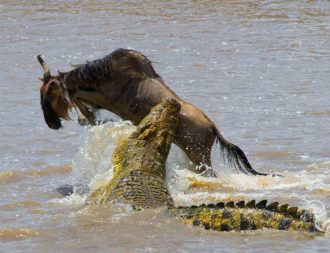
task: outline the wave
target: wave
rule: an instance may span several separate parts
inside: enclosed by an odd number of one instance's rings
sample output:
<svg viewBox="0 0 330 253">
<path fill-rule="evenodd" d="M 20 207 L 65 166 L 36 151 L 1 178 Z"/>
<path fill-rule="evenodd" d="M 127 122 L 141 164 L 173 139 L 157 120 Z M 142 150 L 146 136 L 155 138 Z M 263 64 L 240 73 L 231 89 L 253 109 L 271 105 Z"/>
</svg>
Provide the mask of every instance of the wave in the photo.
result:
<svg viewBox="0 0 330 253">
<path fill-rule="evenodd" d="M 40 234 L 39 232 L 31 229 L 0 229 L 0 241 L 4 242 L 9 241 L 22 240 L 27 238 L 39 236 Z"/>
<path fill-rule="evenodd" d="M 47 167 L 43 169 L 37 169 L 25 170 L 12 169 L 0 172 L 0 185 L 4 184 L 9 184 L 18 182 L 27 178 L 36 177 L 42 177 L 49 176 L 55 174 L 64 174 L 71 173 L 72 169 L 71 165 L 69 164 L 65 164 L 67 165 L 57 166 L 53 166 Z"/>
</svg>

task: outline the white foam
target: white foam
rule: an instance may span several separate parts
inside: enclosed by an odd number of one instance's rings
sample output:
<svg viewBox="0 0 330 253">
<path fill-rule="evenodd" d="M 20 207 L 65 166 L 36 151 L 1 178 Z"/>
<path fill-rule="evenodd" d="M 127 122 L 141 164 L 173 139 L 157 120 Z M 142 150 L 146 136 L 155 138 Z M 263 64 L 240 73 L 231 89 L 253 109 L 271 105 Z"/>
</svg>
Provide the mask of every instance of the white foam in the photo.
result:
<svg viewBox="0 0 330 253">
<path fill-rule="evenodd" d="M 329 234 L 330 232 L 330 218 L 328 219 L 327 219 L 322 223 L 321 228 L 322 226 L 322 231 L 323 231 L 327 234 Z"/>
<path fill-rule="evenodd" d="M 128 136 L 136 128 L 128 121 L 121 121 L 117 122 L 110 122 L 88 129 L 88 131 L 82 142 L 79 152 L 73 160 L 73 172 L 74 184 L 75 186 L 82 185 L 88 185 L 93 187 L 94 184 L 102 184 L 104 178 L 110 180 L 112 176 L 112 161 L 111 163 L 112 154 L 118 141 L 123 138 Z"/>
<path fill-rule="evenodd" d="M 85 202 L 86 200 L 86 196 L 84 195 L 72 194 L 72 195 L 64 197 L 64 198 L 57 199 L 53 199 L 48 202 L 53 203 L 60 205 L 74 207 L 74 206 L 78 207 L 82 206 Z"/>
<path fill-rule="evenodd" d="M 167 172 L 167 176 L 166 183 L 171 194 L 177 203 L 184 204 L 198 204 L 206 202 L 212 202 L 230 198 L 259 199 L 265 198 L 275 200 L 279 198 L 287 203 L 303 204 L 306 209 L 313 209 L 317 219 L 322 223 L 326 222 L 327 216 L 324 205 L 318 205 L 308 200 L 312 199 L 322 202 L 322 196 L 320 197 L 319 192 L 330 193 L 329 183 L 330 181 L 330 162 L 315 163 L 308 166 L 303 170 L 298 173 L 286 172 L 283 177 L 261 176 L 250 176 L 243 174 L 233 174 L 231 170 L 221 162 L 218 147 L 215 147 L 216 152 L 213 156 L 218 158 L 213 159 L 214 164 L 213 168 L 219 176 L 218 178 L 206 178 L 188 170 L 194 166 L 183 152 L 173 144 L 166 164 Z M 83 139 L 79 152 L 73 161 L 73 172 L 74 184 L 80 184 L 94 188 L 98 187 L 112 179 L 112 165 L 111 161 L 112 153 L 119 140 L 127 136 L 136 128 L 130 123 L 126 121 L 119 122 L 109 122 L 105 124 L 88 129 Z M 67 199 L 68 202 L 74 202 L 75 197 L 71 197 L 74 199 Z"/>
<path fill-rule="evenodd" d="M 311 210 L 315 217 L 316 223 L 316 227 L 320 230 L 325 232 L 329 232 L 330 219 L 328 217 L 326 208 L 323 202 L 319 200 L 305 200 L 305 205 L 304 205 L 306 209 Z"/>
</svg>

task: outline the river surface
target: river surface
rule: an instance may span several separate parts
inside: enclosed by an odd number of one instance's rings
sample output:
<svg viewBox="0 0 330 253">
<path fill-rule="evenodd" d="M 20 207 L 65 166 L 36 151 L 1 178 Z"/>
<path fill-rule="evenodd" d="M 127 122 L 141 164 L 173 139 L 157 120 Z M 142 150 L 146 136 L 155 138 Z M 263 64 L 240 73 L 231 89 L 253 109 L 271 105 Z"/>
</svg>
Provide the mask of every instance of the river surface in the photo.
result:
<svg viewBox="0 0 330 253">
<path fill-rule="evenodd" d="M 167 184 L 176 202 L 181 205 L 216 202 L 222 199 L 268 199 L 312 209 L 321 224 L 329 218 L 330 202 L 330 2 L 326 0 L 274 0 L 256 1 L 223 0 L 216 1 L 0 1 L 0 252 L 254 252 L 329 252 L 330 244 L 329 235 L 317 236 L 308 233 L 265 230 L 250 232 L 214 232 L 182 225 L 163 210 L 131 211 L 124 207 L 85 207 L 86 188 L 111 176 L 111 154 L 118 139 L 130 133 L 135 127 L 104 111 L 104 115 L 115 121 L 93 128 L 83 127 L 77 124 L 77 115 L 72 112 L 73 121 L 63 122 L 64 128 L 58 131 L 51 130 L 45 124 L 40 106 L 39 79 L 44 74 L 35 56 L 42 53 L 53 72 L 71 70 L 71 65 L 102 57 L 118 48 L 130 48 L 141 52 L 153 61 L 155 69 L 178 95 L 199 107 L 211 117 L 226 138 L 242 148 L 256 171 L 281 174 L 285 177 L 257 177 L 235 174 L 220 160 L 219 147 L 214 148 L 213 167 L 219 177 L 215 179 L 205 178 L 188 171 L 189 162 L 177 147 L 173 147 L 167 165 Z M 65 198 L 55 189 L 66 184 L 77 184 L 76 193 Z"/>
</svg>

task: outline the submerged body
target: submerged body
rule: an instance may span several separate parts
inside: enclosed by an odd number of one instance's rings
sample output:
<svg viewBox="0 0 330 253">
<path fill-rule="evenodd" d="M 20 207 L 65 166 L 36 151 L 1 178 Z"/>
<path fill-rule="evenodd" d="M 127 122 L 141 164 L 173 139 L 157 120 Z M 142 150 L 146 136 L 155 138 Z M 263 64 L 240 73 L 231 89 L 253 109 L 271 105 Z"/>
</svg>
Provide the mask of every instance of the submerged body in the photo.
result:
<svg viewBox="0 0 330 253">
<path fill-rule="evenodd" d="M 137 126 L 149 112 L 151 108 L 159 103 L 164 98 L 171 98 L 176 100 L 181 106 L 179 125 L 173 140 L 175 144 L 179 146 L 196 165 L 200 165 L 201 173 L 211 164 L 211 150 L 215 140 L 220 144 L 223 153 L 232 167 L 246 174 L 259 175 L 267 175 L 258 172 L 253 169 L 243 151 L 238 147 L 224 138 L 212 120 L 205 115 L 199 108 L 185 101 L 175 94 L 164 82 L 154 69 L 149 59 L 140 53 L 132 50 L 118 49 L 104 58 L 83 64 L 66 73 L 60 73 L 56 76 L 51 76 L 49 69 L 39 55 L 38 59 L 45 71 L 41 92 L 41 103 L 47 125 L 53 129 L 59 129 L 61 125 L 61 119 L 69 119 L 67 111 L 75 105 L 91 124 L 95 124 L 95 117 L 92 109 L 106 109 L 116 114 L 125 120 L 130 120 Z"/>
<path fill-rule="evenodd" d="M 179 219 L 184 223 L 219 231 L 242 230 L 251 230 L 265 228 L 270 228 L 284 230 L 299 230 L 312 232 L 317 231 L 313 214 L 307 211 L 285 205 L 279 206 L 277 202 L 267 205 L 267 201 L 261 201 L 256 204 L 254 200 L 247 203 L 241 201 L 236 203 L 232 202 L 186 207 L 175 207 L 173 200 L 165 186 L 165 164 L 176 129 L 178 125 L 180 105 L 174 99 L 168 99 L 153 108 L 150 113 L 142 120 L 137 129 L 128 139 L 122 141 L 115 150 L 112 158 L 114 167 L 113 178 L 109 183 L 93 191 L 86 201 L 91 204 L 105 204 L 120 202 L 131 205 L 134 209 L 157 208 L 164 206 L 168 206 L 168 212 Z"/>
</svg>

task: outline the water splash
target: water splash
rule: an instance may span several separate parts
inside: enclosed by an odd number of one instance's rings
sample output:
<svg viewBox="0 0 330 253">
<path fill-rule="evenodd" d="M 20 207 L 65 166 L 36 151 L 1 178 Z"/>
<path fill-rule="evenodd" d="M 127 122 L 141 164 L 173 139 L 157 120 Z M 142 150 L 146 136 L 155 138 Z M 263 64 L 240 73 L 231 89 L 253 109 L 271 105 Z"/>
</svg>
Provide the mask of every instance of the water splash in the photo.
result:
<svg viewBox="0 0 330 253">
<path fill-rule="evenodd" d="M 87 196 L 88 195 L 83 195 L 75 193 L 68 196 L 67 196 L 63 198 L 56 198 L 49 201 L 49 203 L 52 203 L 57 205 L 66 206 L 71 208 L 76 207 L 80 207 L 85 203 Z"/>
<path fill-rule="evenodd" d="M 283 177 L 261 176 L 253 176 L 242 174 L 233 174 L 226 170 L 226 166 L 216 163 L 215 168 L 219 176 L 218 178 L 207 178 L 192 172 L 188 169 L 194 166 L 183 152 L 173 143 L 166 165 L 167 175 L 166 180 L 166 184 L 170 192 L 177 204 L 182 205 L 186 205 L 208 203 L 212 203 L 228 199 L 235 200 L 264 199 L 273 200 L 300 206 L 314 211 L 320 224 L 325 222 L 327 218 L 326 209 L 323 202 L 330 191 L 328 184 L 330 178 L 329 171 L 330 163 L 312 164 L 298 174 L 289 172 L 285 173 Z M 129 135 L 135 128 L 130 122 L 124 121 L 119 122 L 109 122 L 105 124 L 88 129 L 85 135 L 78 153 L 73 162 L 73 175 L 76 194 L 81 193 L 82 197 L 72 197 L 67 199 L 68 202 L 75 203 L 82 203 L 90 190 L 80 190 L 87 186 L 90 189 L 97 188 L 111 180 L 113 171 L 111 159 L 114 150 L 118 142 Z M 317 206 L 312 200 L 323 204 Z M 308 201 L 304 196 L 308 196 Z"/>
<path fill-rule="evenodd" d="M 305 207 L 312 211 L 313 215 L 314 214 L 316 222 L 316 227 L 321 231 L 323 231 L 327 233 L 330 232 L 330 220 L 327 214 L 327 211 L 325 206 L 323 202 L 319 200 L 305 200 Z"/>
<path fill-rule="evenodd" d="M 112 164 L 111 160 L 113 151 L 118 141 L 128 136 L 136 128 L 130 122 L 126 121 L 115 122 L 111 122 L 88 129 L 86 136 L 83 136 L 81 147 L 78 153 L 71 164 L 73 164 L 74 192 L 85 192 L 84 187 L 93 187 L 94 184 L 101 184 L 102 178 L 106 178 L 106 180 L 110 180 L 112 177 Z"/>
</svg>

